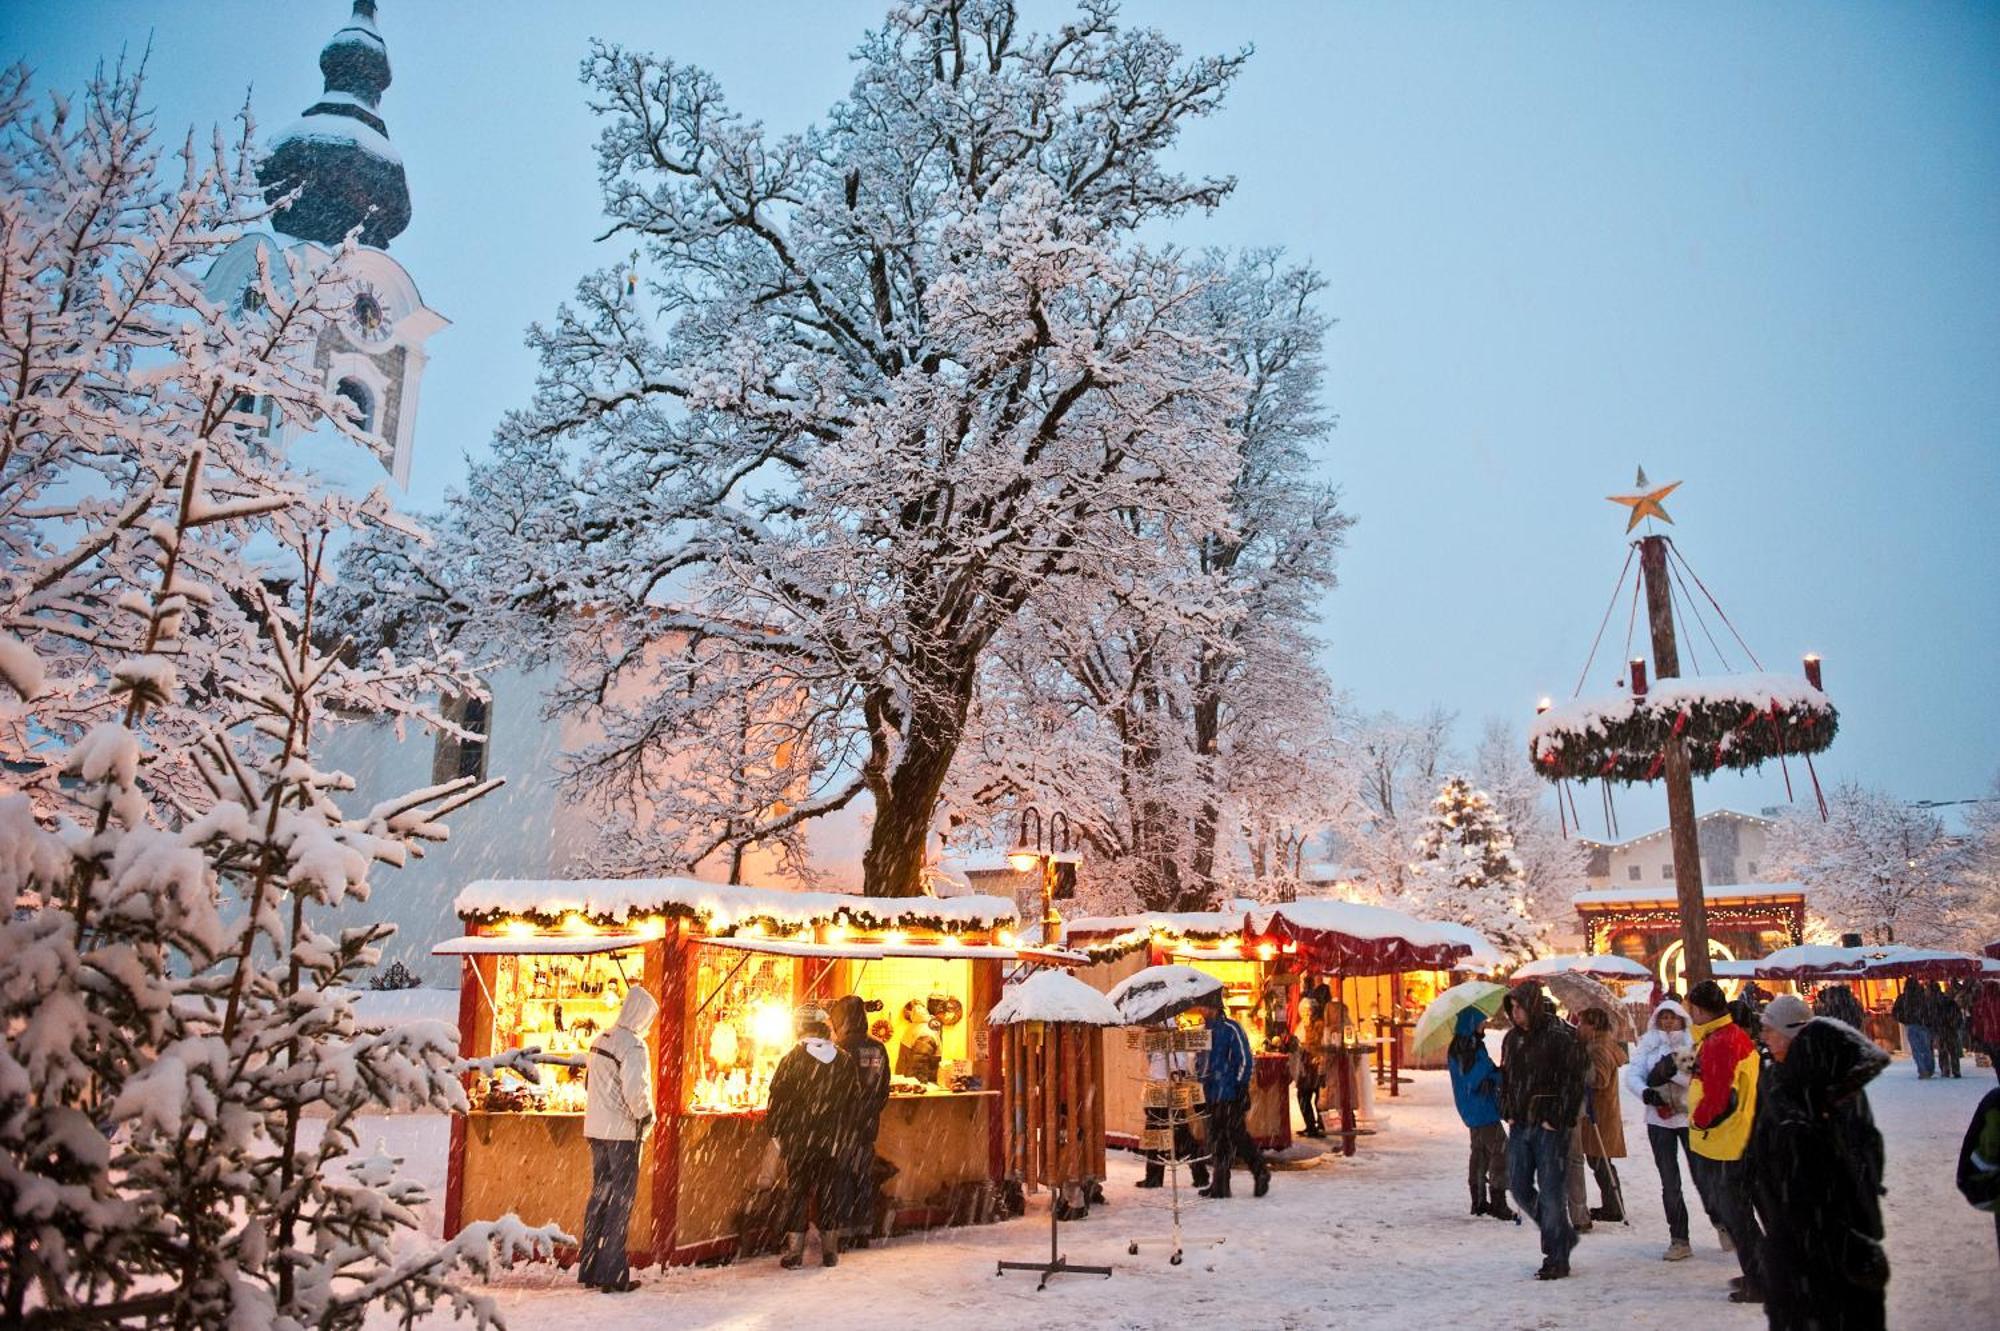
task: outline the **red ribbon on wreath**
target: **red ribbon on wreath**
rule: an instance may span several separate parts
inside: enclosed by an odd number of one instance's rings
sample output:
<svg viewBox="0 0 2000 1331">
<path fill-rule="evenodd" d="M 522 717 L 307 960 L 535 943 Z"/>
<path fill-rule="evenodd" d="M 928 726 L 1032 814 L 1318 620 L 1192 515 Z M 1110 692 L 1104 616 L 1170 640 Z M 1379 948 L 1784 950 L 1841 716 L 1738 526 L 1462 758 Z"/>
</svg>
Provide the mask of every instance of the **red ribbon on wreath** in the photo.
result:
<svg viewBox="0 0 2000 1331">
<path fill-rule="evenodd" d="M 1770 707 L 1770 714 L 1780 762 L 1787 790 L 1788 803 L 1794 800 L 1793 790 L 1785 757 L 1785 747 L 1782 729 L 1780 703 L 1773 697 Z"/>
<path fill-rule="evenodd" d="M 1689 722 L 1689 713 L 1683 709 L 1677 716 L 1668 740 L 1669 744 L 1683 734 Z M 1645 779 L 1650 781 L 1656 778 L 1662 768 L 1666 754 L 1666 745 L 1654 758 L 1648 768 Z"/>
</svg>

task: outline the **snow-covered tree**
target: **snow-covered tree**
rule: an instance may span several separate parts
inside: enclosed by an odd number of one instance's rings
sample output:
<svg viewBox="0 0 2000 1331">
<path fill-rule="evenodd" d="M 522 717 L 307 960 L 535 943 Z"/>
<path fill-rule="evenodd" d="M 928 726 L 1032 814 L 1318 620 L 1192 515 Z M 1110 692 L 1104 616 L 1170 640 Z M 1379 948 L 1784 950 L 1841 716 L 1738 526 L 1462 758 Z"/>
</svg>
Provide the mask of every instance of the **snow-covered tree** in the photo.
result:
<svg viewBox="0 0 2000 1331">
<path fill-rule="evenodd" d="M 1355 871 L 1364 894 L 1385 900 L 1399 897 L 1406 884 L 1411 846 L 1420 834 L 1420 824 L 1452 759 L 1451 739 L 1457 716 L 1444 708 L 1434 707 L 1412 721 L 1388 712 L 1367 716 L 1344 712 L 1338 716 L 1338 759 L 1343 777 L 1334 788 L 1338 797 L 1330 822 L 1338 858 Z"/>
<path fill-rule="evenodd" d="M 1158 909 L 1191 909 L 1215 897 L 1220 881 L 1263 869 L 1274 837 L 1324 821 L 1332 782 L 1331 691 L 1313 656 L 1316 600 L 1333 584 L 1333 560 L 1348 523 L 1313 454 L 1328 428 L 1316 401 L 1324 320 L 1311 307 L 1322 283 L 1309 269 L 1285 267 L 1275 252 L 1260 251 L 1230 262 L 1210 255 L 1202 305 L 1208 327 L 1247 387 L 1239 419 L 1243 464 L 1228 494 L 1229 528 L 1197 539 L 1170 530 L 1173 514 L 1130 514 L 1133 538 L 1187 551 L 1191 558 L 1029 608 L 989 651 L 964 749 L 947 797 L 954 814 L 968 821 L 1005 821 L 1013 801 L 1051 802 L 1069 813 L 1092 844 L 1092 877 L 1111 875 L 1133 904 Z"/>
<path fill-rule="evenodd" d="M 920 892 L 925 844 L 990 644 L 1032 603 L 1150 572 L 1185 553 L 1134 533 L 1129 514 L 1170 515 L 1189 541 L 1224 531 L 1243 389 L 1202 318 L 1203 287 L 1179 252 L 1140 245 L 1139 229 L 1222 201 L 1232 182 L 1179 175 L 1164 160 L 1185 125 L 1216 110 L 1244 57 L 1186 58 L 1158 32 L 1120 28 L 1109 0 L 1091 0 L 1056 33 L 1030 34 L 1006 0 L 933 0 L 898 7 L 858 46 L 853 89 L 819 126 L 778 138 L 730 107 L 707 72 L 612 45 L 594 46 L 583 73 L 603 125 L 597 156 L 612 233 L 633 238 L 645 270 L 594 273 L 533 340 L 544 368 L 533 405 L 503 426 L 501 466 L 532 470 L 547 486 L 488 485 L 533 501 L 503 524 L 525 554 L 502 585 L 514 624 L 564 647 L 571 693 L 607 737 L 583 765 L 585 782 L 609 803 L 647 788 L 654 819 L 705 840 L 766 843 L 865 794 L 873 805 L 863 884 L 880 896 Z M 750 780 L 722 770 L 734 757 L 710 744 L 709 716 L 723 695 L 741 716 L 786 736 Z M 661 788 L 648 775 L 694 774 Z"/>
<path fill-rule="evenodd" d="M 1978 861 L 1975 839 L 1951 833 L 1936 813 L 1908 805 L 1887 793 L 1847 781 L 1827 793 L 1828 817 L 1823 821 L 1816 810 L 1789 810 L 1771 830 L 1767 877 L 1806 884 L 1812 909 L 1835 932 L 1860 932 L 1869 942 L 1943 946 L 1976 942 L 1982 903 L 1977 892 Z"/>
<path fill-rule="evenodd" d="M 288 259 L 259 273 L 259 300 L 241 310 L 215 308 L 199 285 L 205 266 L 266 209 L 249 169 L 250 126 L 233 146 L 186 144 L 165 172 L 136 78 L 117 71 L 37 116 L 20 70 L 0 78 L 0 528 L 0 743 L 16 784 L 0 800 L 0 1320 L 8 1326 L 357 1327 L 371 1307 L 414 1317 L 445 1306 L 490 1324 L 491 1306 L 456 1286 L 454 1275 L 537 1249 L 552 1236 L 508 1221 L 474 1229 L 438 1249 L 414 1244 L 424 1192 L 358 1139 L 358 1116 L 391 1108 L 465 1108 L 455 1032 L 440 1024 L 362 1031 L 344 993 L 378 958 L 385 925 L 328 935 L 316 927 L 326 908 L 365 894 L 371 862 L 398 863 L 444 833 L 439 818 L 481 790 L 467 780 L 348 815 L 336 803 L 352 781 L 312 767 L 310 739 L 334 706 L 423 716 L 422 694 L 467 681 L 422 663 L 346 662 L 337 643 L 315 646 L 315 606 L 329 533 L 351 524 L 389 521 L 386 503 L 321 495 L 288 467 L 249 400 L 309 427 L 338 411 L 312 365 L 312 347 L 342 288 L 339 267 Z"/>
<path fill-rule="evenodd" d="M 1492 719 L 1485 728 L 1475 757 L 1474 778 L 1487 795 L 1513 839 L 1513 850 L 1521 865 L 1530 916 L 1545 928 L 1575 928 L 1573 895 L 1587 889 L 1588 855 L 1576 828 L 1565 831 L 1549 806 L 1550 786 L 1534 772 L 1517 731 L 1507 722 Z"/>
<path fill-rule="evenodd" d="M 1402 894 L 1394 903 L 1421 917 L 1469 925 L 1487 938 L 1509 959 L 1517 962 L 1534 957 L 1543 929 L 1528 913 L 1525 878 L 1507 825 L 1485 791 L 1476 788 L 1464 777 L 1455 775 L 1447 778 L 1424 818 Z"/>
</svg>

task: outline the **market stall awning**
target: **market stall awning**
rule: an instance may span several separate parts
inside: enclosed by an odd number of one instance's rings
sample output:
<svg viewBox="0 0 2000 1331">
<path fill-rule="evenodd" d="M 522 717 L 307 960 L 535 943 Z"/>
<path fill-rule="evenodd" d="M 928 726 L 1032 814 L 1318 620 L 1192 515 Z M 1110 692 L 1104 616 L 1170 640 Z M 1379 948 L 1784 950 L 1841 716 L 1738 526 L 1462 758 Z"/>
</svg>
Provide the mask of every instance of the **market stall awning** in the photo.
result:
<svg viewBox="0 0 2000 1331">
<path fill-rule="evenodd" d="M 703 937 L 692 940 L 702 945 L 744 952 L 792 957 L 861 960 L 877 960 L 885 955 L 884 949 L 878 945 L 866 943 L 823 943 L 818 941 L 729 936 L 725 937 Z"/>
<path fill-rule="evenodd" d="M 1425 921 L 1390 908 L 1330 899 L 1287 903 L 1252 912 L 1247 923 L 1252 934 L 1296 943 L 1304 960 L 1316 968 L 1346 977 L 1359 977 L 1417 970 L 1447 970 L 1473 950 L 1469 944 Z"/>
<path fill-rule="evenodd" d="M 1639 962 L 1614 954 L 1563 954 L 1539 958 L 1523 964 L 1512 973 L 1515 980 L 1546 977 L 1558 974 L 1575 972 L 1612 980 L 1651 980 L 1652 972 Z"/>
<path fill-rule="evenodd" d="M 654 940 L 640 934 L 594 934 L 590 935 L 534 935 L 515 937 L 500 935 L 462 936 L 445 940 L 432 948 L 432 955 L 447 956 L 550 955 L 580 955 L 613 952 L 642 946 Z"/>
</svg>

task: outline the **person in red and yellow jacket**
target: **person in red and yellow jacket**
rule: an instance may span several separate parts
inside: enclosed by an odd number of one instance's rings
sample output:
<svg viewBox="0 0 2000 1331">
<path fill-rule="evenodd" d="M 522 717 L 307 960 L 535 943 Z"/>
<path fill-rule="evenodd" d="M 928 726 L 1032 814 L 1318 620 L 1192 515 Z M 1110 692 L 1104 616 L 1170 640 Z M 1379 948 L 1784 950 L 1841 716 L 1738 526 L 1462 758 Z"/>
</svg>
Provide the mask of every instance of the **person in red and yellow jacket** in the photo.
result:
<svg viewBox="0 0 2000 1331">
<path fill-rule="evenodd" d="M 1694 1182 L 1709 1212 L 1733 1242 L 1742 1274 L 1730 1296 L 1732 1302 L 1760 1303 L 1763 1299 L 1758 1263 L 1761 1234 L 1752 1209 L 1744 1157 L 1754 1125 L 1761 1061 L 1754 1041 L 1735 1021 L 1721 987 L 1710 979 L 1692 987 L 1686 1005 L 1694 1022 L 1695 1067 L 1688 1090 L 1689 1145 Z"/>
</svg>

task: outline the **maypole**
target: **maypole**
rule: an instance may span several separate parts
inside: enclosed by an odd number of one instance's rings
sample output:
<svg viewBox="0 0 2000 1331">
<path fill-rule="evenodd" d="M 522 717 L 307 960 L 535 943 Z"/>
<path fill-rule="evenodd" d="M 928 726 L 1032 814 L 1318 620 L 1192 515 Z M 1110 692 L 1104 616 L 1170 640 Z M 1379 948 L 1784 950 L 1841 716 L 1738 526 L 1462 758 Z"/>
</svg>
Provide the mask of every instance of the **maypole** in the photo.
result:
<svg viewBox="0 0 2000 1331">
<path fill-rule="evenodd" d="M 1692 778 L 1722 769 L 1748 770 L 1772 758 L 1801 757 L 1812 773 L 1811 756 L 1829 746 L 1838 724 L 1837 712 L 1822 690 L 1819 658 L 1805 658 L 1803 679 L 1766 673 L 1669 536 L 1651 529 L 1650 520 L 1672 524 L 1661 502 L 1681 483 L 1653 487 L 1641 468 L 1633 492 L 1607 497 L 1629 509 L 1628 535 L 1646 520 L 1649 529 L 1634 541 L 1640 571 L 1633 601 L 1644 590 L 1652 650 L 1651 685 L 1645 658 L 1631 655 L 1628 627 L 1626 695 L 1607 699 L 1575 699 L 1557 708 L 1545 703 L 1530 735 L 1530 757 L 1537 771 L 1553 782 L 1598 780 L 1607 783 L 1665 781 L 1685 982 L 1711 979 L 1710 950 Z M 1722 667 L 1729 661 L 1687 584 L 1692 579 L 1756 672 L 1683 678 L 1676 622 L 1699 622 Z M 1630 555 L 1611 601 L 1615 610 L 1631 560 Z M 1678 607 L 1672 589 L 1678 581 L 1686 594 Z M 1591 669 L 1587 661 L 1578 694 Z"/>
</svg>

